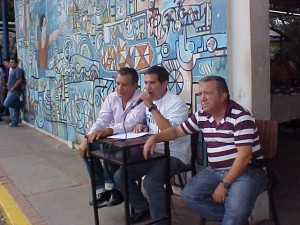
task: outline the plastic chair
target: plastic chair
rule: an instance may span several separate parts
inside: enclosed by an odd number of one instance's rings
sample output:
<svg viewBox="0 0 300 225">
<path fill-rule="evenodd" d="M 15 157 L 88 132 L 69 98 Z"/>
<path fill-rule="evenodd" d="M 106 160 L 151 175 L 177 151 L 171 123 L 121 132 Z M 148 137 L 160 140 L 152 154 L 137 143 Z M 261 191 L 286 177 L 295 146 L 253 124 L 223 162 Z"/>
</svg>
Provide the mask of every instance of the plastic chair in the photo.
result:
<svg viewBox="0 0 300 225">
<path fill-rule="evenodd" d="M 274 223 L 275 225 L 279 225 L 279 221 L 277 212 L 276 208 L 274 204 L 274 201 L 272 193 L 272 188 L 274 184 L 274 177 L 272 173 L 271 166 L 271 161 L 276 155 L 277 150 L 278 130 L 278 124 L 276 121 L 268 120 L 256 120 L 256 123 L 259 135 L 261 148 L 263 152 L 264 158 L 265 159 L 260 160 L 256 160 L 261 166 L 266 168 L 266 170 L 269 180 L 269 184 L 266 191 L 268 192 L 269 200 L 269 206 L 273 217 Z"/>
<path fill-rule="evenodd" d="M 191 172 L 191 176 L 195 176 L 196 174 L 196 163 L 195 161 L 197 152 L 197 145 L 198 133 L 191 135 L 191 160 L 190 164 L 186 165 L 180 172 L 175 175 L 178 178 L 179 184 L 176 183 L 175 178 L 174 176 L 173 179 L 173 185 L 180 186 L 181 189 L 183 189 L 187 181 L 187 173 L 190 172 Z"/>
<path fill-rule="evenodd" d="M 183 189 L 185 184 L 187 183 L 187 173 L 190 172 L 191 172 L 191 176 L 195 176 L 197 172 L 196 169 L 196 159 L 197 155 L 198 141 L 199 134 L 198 132 L 191 135 L 191 157 L 190 164 L 186 165 L 183 169 L 172 178 L 172 182 L 171 183 L 176 186 L 180 186 L 181 189 Z M 193 115 L 192 114 L 192 108 L 191 104 L 186 103 L 189 109 L 189 116 Z M 177 176 L 179 184 L 177 183 L 176 182 L 176 176 Z"/>
<path fill-rule="evenodd" d="M 187 182 L 188 178 L 187 174 L 190 172 L 192 177 L 196 175 L 197 171 L 196 164 L 206 167 L 207 165 L 207 159 L 206 146 L 203 137 L 201 133 L 198 132 L 191 135 L 191 160 L 190 164 L 186 165 L 182 170 L 173 177 L 173 185 L 178 186 L 183 190 L 184 186 Z M 175 182 L 175 177 L 177 177 L 179 184 Z"/>
</svg>

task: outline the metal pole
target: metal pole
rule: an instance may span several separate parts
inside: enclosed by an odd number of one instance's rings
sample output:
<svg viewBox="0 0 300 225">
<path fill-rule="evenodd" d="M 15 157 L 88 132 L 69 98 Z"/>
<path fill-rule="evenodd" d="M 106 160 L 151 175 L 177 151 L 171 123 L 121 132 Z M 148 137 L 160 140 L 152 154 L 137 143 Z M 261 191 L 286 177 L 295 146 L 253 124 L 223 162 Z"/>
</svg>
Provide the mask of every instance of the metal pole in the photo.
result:
<svg viewBox="0 0 300 225">
<path fill-rule="evenodd" d="M 90 157 L 90 169 L 91 179 L 92 195 L 93 203 L 94 219 L 95 225 L 99 225 L 99 217 L 97 203 L 96 193 L 95 178 L 94 162 L 94 158 L 91 154 Z M 92 147 L 93 149 L 92 143 L 90 143 L 88 142 L 88 150 L 89 152 L 93 150 Z M 85 140 L 89 141 L 87 139 Z"/>
<path fill-rule="evenodd" d="M 2 45 L 4 58 L 9 58 L 9 37 L 8 28 L 7 11 L 7 0 L 1 0 L 2 6 L 2 12 L 3 30 L 3 41 Z"/>
</svg>

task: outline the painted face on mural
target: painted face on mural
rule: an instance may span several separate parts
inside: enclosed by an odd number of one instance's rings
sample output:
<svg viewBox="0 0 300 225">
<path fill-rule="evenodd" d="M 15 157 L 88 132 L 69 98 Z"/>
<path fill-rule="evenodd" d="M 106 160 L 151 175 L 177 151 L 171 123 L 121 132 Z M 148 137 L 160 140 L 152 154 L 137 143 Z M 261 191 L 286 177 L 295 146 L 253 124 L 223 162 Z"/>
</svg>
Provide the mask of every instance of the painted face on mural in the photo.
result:
<svg viewBox="0 0 300 225">
<path fill-rule="evenodd" d="M 145 86 L 145 90 L 151 95 L 152 100 L 157 100 L 161 98 L 166 93 L 167 89 L 168 81 L 165 81 L 161 83 L 158 79 L 158 75 L 156 74 L 145 74 L 144 77 Z"/>
<path fill-rule="evenodd" d="M 43 19 L 41 28 L 42 36 L 46 36 L 46 18 L 44 17 Z"/>
<path fill-rule="evenodd" d="M 198 86 L 198 94 L 200 98 L 200 102 L 203 110 L 207 112 L 212 115 L 218 114 L 221 110 L 224 105 L 224 100 L 225 102 L 227 98 L 227 94 L 226 92 L 220 93 L 218 92 L 217 87 L 217 82 L 215 81 L 209 81 L 205 82 L 200 82 Z"/>
<path fill-rule="evenodd" d="M 119 73 L 116 78 L 116 90 L 119 97 L 126 101 L 127 101 L 131 99 L 134 93 L 138 86 L 138 84 L 132 82 L 132 76 L 128 75 L 122 75 L 122 77 Z"/>
</svg>

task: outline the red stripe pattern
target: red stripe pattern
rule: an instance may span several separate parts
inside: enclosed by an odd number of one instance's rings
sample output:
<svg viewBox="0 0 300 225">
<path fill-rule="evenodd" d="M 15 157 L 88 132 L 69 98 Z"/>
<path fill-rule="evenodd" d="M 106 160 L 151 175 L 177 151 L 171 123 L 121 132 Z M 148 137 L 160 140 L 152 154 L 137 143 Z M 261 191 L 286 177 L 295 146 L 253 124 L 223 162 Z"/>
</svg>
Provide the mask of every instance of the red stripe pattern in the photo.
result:
<svg viewBox="0 0 300 225">
<path fill-rule="evenodd" d="M 255 122 L 255 120 L 248 111 L 234 101 L 230 100 L 228 103 L 227 110 L 225 116 L 220 122 L 219 126 L 217 126 L 212 116 L 202 110 L 196 113 L 180 125 L 183 130 L 186 134 L 190 134 L 199 131 L 203 133 L 203 136 L 207 146 L 208 159 L 210 166 L 216 169 L 229 169 L 232 165 L 237 155 L 237 146 L 252 146 L 252 159 L 262 158 L 263 156 L 260 148 L 258 132 Z"/>
</svg>

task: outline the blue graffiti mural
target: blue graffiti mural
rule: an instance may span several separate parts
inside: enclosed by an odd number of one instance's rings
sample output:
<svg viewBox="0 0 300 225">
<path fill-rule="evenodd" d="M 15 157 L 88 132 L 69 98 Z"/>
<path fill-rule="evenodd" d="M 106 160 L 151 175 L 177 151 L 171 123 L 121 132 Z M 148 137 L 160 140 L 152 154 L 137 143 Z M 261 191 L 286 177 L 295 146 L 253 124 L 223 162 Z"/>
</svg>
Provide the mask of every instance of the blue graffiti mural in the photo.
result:
<svg viewBox="0 0 300 225">
<path fill-rule="evenodd" d="M 195 95 L 194 85 L 201 77 L 214 74 L 227 77 L 226 0 L 172 0 L 166 1 L 148 0 L 15 0 L 17 27 L 18 57 L 22 60 L 27 79 L 26 102 L 27 109 L 25 117 L 28 122 L 36 126 L 72 142 L 77 143 L 88 131 L 96 117 L 106 96 L 115 90 L 114 75 L 119 68 L 127 66 L 135 68 L 141 76 L 139 83 L 143 90 L 143 72 L 151 66 L 158 64 L 164 66 L 170 73 L 169 89 L 183 98 L 189 105 L 194 101 Z"/>
</svg>

